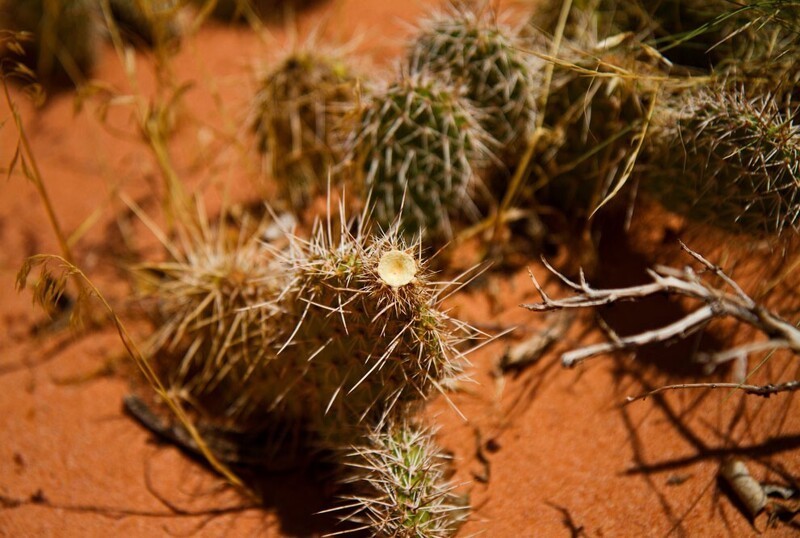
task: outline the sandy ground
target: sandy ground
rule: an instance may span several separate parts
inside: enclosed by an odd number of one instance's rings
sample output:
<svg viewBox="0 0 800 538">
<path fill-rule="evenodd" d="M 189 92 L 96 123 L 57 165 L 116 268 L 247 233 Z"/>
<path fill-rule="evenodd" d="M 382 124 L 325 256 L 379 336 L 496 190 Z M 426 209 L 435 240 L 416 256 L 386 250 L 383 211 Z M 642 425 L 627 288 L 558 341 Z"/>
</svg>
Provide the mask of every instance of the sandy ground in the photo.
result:
<svg viewBox="0 0 800 538">
<path fill-rule="evenodd" d="M 693 343 L 645 349 L 636 357 L 598 358 L 575 370 L 563 370 L 558 355 L 572 346 L 600 339 L 591 315 L 579 316 L 564 337 L 536 364 L 516 373 L 497 374 L 496 364 L 507 346 L 542 328 L 553 319 L 518 307 L 538 298 L 524 266 L 509 273 L 493 274 L 452 300 L 453 314 L 495 332 L 517 325 L 513 337 L 498 340 L 471 356 L 474 384 L 451 397 L 468 421 L 463 421 L 442 398 L 432 402 L 428 413 L 438 426 L 441 445 L 453 453 L 459 490 L 469 492 L 474 511 L 458 536 L 747 536 L 764 526 L 761 518 L 754 527 L 716 483 L 719 462 L 732 455 L 746 460 L 756 478 L 784 483 L 800 476 L 800 402 L 789 394 L 762 400 L 727 391 L 681 391 L 622 406 L 626 397 L 666 383 L 703 379 L 687 362 Z M 0 536 L 315 536 L 339 530 L 333 517 L 314 514 L 330 506 L 329 489 L 312 470 L 263 475 L 264 507 L 254 507 L 209 470 L 173 446 L 162 444 L 123 413 L 121 400 L 129 390 L 129 370 L 119 339 L 109 326 L 75 336 L 64 330 L 42 334 L 33 330 L 42 315 L 30 307 L 30 294 L 14 291 L 14 277 L 26 256 L 59 250 L 34 187 L 17 172 L 0 185 L 0 391 Z M 155 243 L 147 231 L 133 225 L 132 240 L 117 195 L 120 191 L 148 206 L 159 183 L 159 169 L 137 132 L 131 106 L 112 106 L 104 122 L 98 116 L 97 98 L 78 111 L 72 91 L 51 96 L 44 108 L 34 109 L 16 90 L 12 92 L 63 228 L 70 232 L 90 223 L 75 245 L 77 262 L 116 306 L 124 310 L 127 293 L 120 240 L 124 235 L 140 249 Z M 253 185 L 260 168 L 245 123 L 257 73 L 291 37 L 271 26 L 272 38 L 261 39 L 248 28 L 210 24 L 184 45 L 172 64 L 176 81 L 194 83 L 183 98 L 170 144 L 177 172 L 191 185 L 203 187 L 212 208 L 224 190 L 235 200 L 253 200 L 271 188 Z M 734 273 L 747 290 L 758 290 L 782 269 L 762 247 L 741 247 L 734 239 L 691 227 L 645 202 L 636 213 L 630 239 L 609 228 L 600 243 L 599 284 L 622 285 L 643 281 L 644 268 L 655 263 L 685 264 L 673 238 L 677 235 L 720 264 L 739 259 Z M 359 47 L 383 70 L 396 55 L 407 25 L 422 9 L 421 2 L 345 1 L 317 6 L 299 17 L 300 35 L 324 19 L 330 36 L 362 35 Z M 619 306 L 606 317 L 621 335 L 677 317 L 686 307 L 660 298 L 643 307 Z M 94 77 L 124 93 L 132 92 L 113 48 L 106 46 Z M 797 379 L 797 360 L 777 355 L 758 370 L 752 382 Z M 769 302 L 785 311 L 798 306 L 796 277 L 770 292 Z M 152 95 L 155 84 L 145 52 L 136 54 L 140 95 Z M 10 163 L 17 137 L 9 121 L 0 129 L 0 164 Z M 700 344 L 709 348 L 748 337 L 723 324 Z M 530 252 L 529 266 L 553 296 L 563 292 Z M 793 534 L 785 525 L 769 532 L 777 536 Z M 9 109 L 2 104 L 0 118 L 7 120 Z M 561 263 L 577 253 L 561 252 Z"/>
</svg>

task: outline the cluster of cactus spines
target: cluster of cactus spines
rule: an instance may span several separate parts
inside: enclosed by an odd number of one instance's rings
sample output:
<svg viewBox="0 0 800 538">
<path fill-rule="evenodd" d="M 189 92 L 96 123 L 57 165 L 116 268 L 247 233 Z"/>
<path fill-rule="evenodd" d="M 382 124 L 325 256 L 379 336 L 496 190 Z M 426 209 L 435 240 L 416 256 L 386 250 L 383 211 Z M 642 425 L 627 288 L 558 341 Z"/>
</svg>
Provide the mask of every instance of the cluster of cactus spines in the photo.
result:
<svg viewBox="0 0 800 538">
<path fill-rule="evenodd" d="M 420 30 L 410 47 L 409 60 L 411 72 L 425 71 L 450 78 L 455 86 L 463 86 L 467 97 L 475 106 L 483 110 L 482 123 L 485 130 L 504 148 L 512 152 L 526 142 L 535 124 L 536 106 L 540 85 L 541 61 L 525 51 L 525 44 L 518 31 L 498 21 L 487 8 L 479 10 L 465 6 L 453 5 L 447 10 L 434 14 L 421 24 Z"/>
<path fill-rule="evenodd" d="M 441 82 L 429 74 L 422 73 L 405 76 L 372 96 L 365 105 L 357 128 L 351 141 L 352 157 L 363 173 L 365 186 L 374 220 L 386 230 L 399 219 L 403 224 L 403 232 L 410 235 L 420 233 L 431 239 L 452 237 L 451 217 L 459 215 L 473 218 L 477 213 L 471 194 L 477 187 L 477 169 L 489 159 L 491 142 L 479 123 L 480 112 L 473 106 L 450 84 Z"/>
<path fill-rule="evenodd" d="M 462 499 L 453 494 L 453 486 L 447 479 L 449 459 L 435 444 L 432 431 L 407 421 L 389 423 L 372 431 L 366 439 L 366 444 L 355 448 L 346 462 L 355 469 L 350 481 L 357 483 L 360 494 L 348 497 L 349 503 L 344 509 L 351 510 L 344 520 L 361 524 L 376 537 L 417 538 L 445 538 L 453 535 L 464 519 L 467 509 Z"/>
<path fill-rule="evenodd" d="M 274 318 L 279 313 L 270 301 L 285 284 L 262 248 L 260 234 L 244 226 L 241 231 L 233 233 L 222 224 L 215 228 L 204 226 L 201 231 L 188 235 L 182 248 L 170 247 L 171 260 L 143 265 L 140 272 L 143 294 L 156 302 L 155 318 L 159 328 L 150 341 L 150 353 L 159 357 L 160 369 L 175 392 L 186 396 L 205 419 L 220 425 L 234 424 L 245 429 L 247 425 L 258 421 L 259 403 L 241 397 L 241 387 L 257 380 L 257 373 L 271 357 L 270 351 L 279 336 Z"/>
<path fill-rule="evenodd" d="M 441 286 L 431 282 L 418 245 L 408 247 L 393 231 L 377 236 L 371 235 L 367 225 L 357 222 L 349 228 L 344 221 L 336 234 L 321 224 L 308 241 L 291 236 L 291 247 L 275 254 L 293 283 L 280 301 L 284 324 L 287 328 L 285 340 L 271 366 L 273 383 L 253 388 L 261 394 L 273 394 L 280 413 L 298 417 L 314 431 L 323 447 L 334 448 L 351 443 L 363 433 L 363 425 L 375 424 L 384 417 L 407 412 L 443 382 L 461 373 L 465 361 L 456 344 L 473 334 L 467 327 L 451 319 L 437 308 Z M 289 382 L 294 395 L 282 397 Z"/>
<path fill-rule="evenodd" d="M 53 82 L 72 81 L 77 83 L 85 80 L 95 63 L 100 29 L 96 0 L 75 0 L 68 2 L 57 0 L 0 0 L 0 28 L 17 32 L 29 32 L 32 36 L 32 40 L 26 47 L 27 58 L 20 59 L 29 63 L 41 82 Z"/>
<path fill-rule="evenodd" d="M 800 228 L 800 127 L 797 123 L 797 108 L 785 106 L 769 94 L 748 95 L 744 89 L 720 88 L 700 88 L 679 97 L 685 102 L 674 113 L 671 121 L 677 120 L 677 127 L 662 130 L 654 140 L 653 156 L 644 183 L 667 206 L 718 226 L 754 235 L 777 236 L 786 228 L 796 231 Z"/>
<path fill-rule="evenodd" d="M 161 362 L 177 392 L 184 392 L 212 419 L 244 429 L 256 427 L 260 420 L 276 416 L 305 430 L 320 449 L 333 449 L 350 444 L 362 435 L 364 427 L 409 411 L 443 383 L 461 373 L 465 360 L 457 345 L 476 334 L 468 326 L 451 319 L 437 308 L 442 285 L 431 282 L 418 245 L 408 246 L 392 232 L 375 237 L 361 224 L 346 225 L 345 220 L 336 232 L 320 223 L 308 241 L 287 233 L 283 247 L 262 244 L 256 234 L 233 242 L 208 235 L 172 255 L 173 260 L 150 267 L 161 276 L 153 284 L 151 295 L 158 300 L 160 329 L 152 349 L 165 358 Z"/>
<path fill-rule="evenodd" d="M 304 207 L 314 195 L 325 191 L 332 169 L 341 162 L 345 154 L 344 145 L 347 119 L 354 118 L 346 106 L 356 98 L 357 81 L 351 70 L 336 53 L 316 52 L 309 46 L 291 53 L 273 70 L 266 76 L 256 97 L 256 115 L 254 123 L 259 150 L 266 154 L 269 172 L 287 199 L 298 209 Z"/>
</svg>

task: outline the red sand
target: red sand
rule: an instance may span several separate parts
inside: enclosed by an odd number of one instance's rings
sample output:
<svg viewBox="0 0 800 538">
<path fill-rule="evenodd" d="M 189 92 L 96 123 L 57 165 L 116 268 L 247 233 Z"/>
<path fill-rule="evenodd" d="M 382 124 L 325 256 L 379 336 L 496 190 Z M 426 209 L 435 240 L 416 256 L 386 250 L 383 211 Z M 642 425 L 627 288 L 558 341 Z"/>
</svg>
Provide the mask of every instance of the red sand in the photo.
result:
<svg viewBox="0 0 800 538">
<path fill-rule="evenodd" d="M 726 495 L 720 494 L 715 479 L 720 460 L 729 454 L 745 458 L 756 478 L 778 480 L 800 474 L 800 403 L 789 394 L 764 400 L 723 391 L 685 391 L 622 406 L 625 397 L 665 383 L 698 378 L 680 366 L 690 348 L 681 345 L 645 352 L 641 358 L 598 358 L 575 370 L 564 370 L 557 364 L 559 353 L 579 343 L 600 338 L 589 315 L 579 317 L 565 338 L 537 364 L 517 374 L 491 375 L 509 339 L 497 341 L 474 354 L 471 375 L 477 382 L 451 398 L 468 420 L 464 422 L 441 397 L 432 403 L 429 414 L 440 427 L 440 443 L 454 454 L 457 480 L 470 495 L 474 513 L 458 535 L 513 536 L 744 536 L 757 532 Z M 154 443 L 152 435 L 122 413 L 121 400 L 129 389 L 121 344 L 111 327 L 73 338 L 64 331 L 45 337 L 31 333 L 40 313 L 31 309 L 29 293 L 14 292 L 14 276 L 28 254 L 59 251 L 34 188 L 18 172 L 0 186 L 0 295 L 5 336 L 0 347 L 0 536 L 306 536 L 338 530 L 331 519 L 311 514 L 326 507 L 323 488 L 299 473 L 265 476 L 266 509 L 250 507 L 218 477 L 174 447 Z M 13 92 L 63 229 L 73 231 L 98 210 L 97 219 L 76 244 L 77 262 L 116 306 L 124 306 L 126 286 L 118 266 L 119 247 L 117 188 L 146 203 L 161 180 L 153 157 L 138 137 L 130 106 L 113 107 L 105 127 L 93 113 L 95 103 L 76 114 L 72 92 L 52 96 L 44 109 L 36 110 L 17 92 Z M 184 45 L 174 64 L 176 80 L 196 82 L 185 96 L 170 145 L 179 174 L 191 184 L 211 185 L 209 203 L 218 203 L 219 185 L 232 186 L 234 200 L 253 199 L 258 166 L 243 120 L 255 86 L 254 67 L 268 63 L 274 46 L 243 27 L 210 25 Z M 389 65 L 405 26 L 421 9 L 421 3 L 353 0 L 321 5 L 299 18 L 302 30 L 327 16 L 334 36 L 366 32 L 360 47 L 381 65 Z M 648 264 L 686 262 L 668 238 L 681 224 L 655 207 L 638 212 L 630 241 L 611 235 L 600 248 L 605 260 L 597 275 L 606 284 L 631 283 Z M 455 315 L 480 325 L 518 325 L 531 332 L 548 318 L 517 307 L 537 299 L 525 268 L 513 274 L 494 276 L 486 290 L 469 292 L 452 300 Z M 676 306 L 661 300 L 645 311 L 621 307 L 609 317 L 621 332 L 674 315 Z M 716 261 L 745 253 L 728 239 L 682 229 L 681 237 Z M 769 255 L 756 250 L 734 273 L 747 290 L 755 290 L 775 267 L 763 262 Z M 106 46 L 96 77 L 124 92 L 130 91 L 114 50 Z M 753 381 L 797 379 L 796 359 L 777 357 L 766 364 Z M 0 164 L 9 163 L 17 140 L 12 124 L 0 128 Z M 772 303 L 783 309 L 799 303 L 791 285 L 772 293 Z M 154 84 L 146 58 L 137 55 L 142 94 L 150 95 Z M 529 261 L 538 279 L 555 295 L 564 292 L 547 276 L 532 251 Z M 149 233 L 137 227 L 136 243 L 153 244 Z M 283 31 L 271 28 L 278 43 L 287 41 Z M 778 527 L 772 535 L 791 535 L 788 527 Z M 0 117 L 9 117 L 3 104 Z"/>
</svg>

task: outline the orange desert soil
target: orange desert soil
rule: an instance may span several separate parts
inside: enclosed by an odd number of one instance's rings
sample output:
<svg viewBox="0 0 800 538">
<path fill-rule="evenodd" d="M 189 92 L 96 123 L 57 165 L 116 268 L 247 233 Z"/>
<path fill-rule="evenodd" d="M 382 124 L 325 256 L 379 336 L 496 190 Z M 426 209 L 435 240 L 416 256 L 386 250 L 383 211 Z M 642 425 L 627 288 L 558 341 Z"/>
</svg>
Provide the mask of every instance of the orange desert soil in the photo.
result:
<svg viewBox="0 0 800 538">
<path fill-rule="evenodd" d="M 559 354 L 576 345 L 601 339 L 592 313 L 580 314 L 565 336 L 539 362 L 517 373 L 495 374 L 504 349 L 548 324 L 552 317 L 523 310 L 518 304 L 538 300 L 525 264 L 553 296 L 565 293 L 530 251 L 527 262 L 513 272 L 491 273 L 449 302 L 453 314 L 493 333 L 515 325 L 518 330 L 470 355 L 472 383 L 450 397 L 466 421 L 441 397 L 431 402 L 427 414 L 439 427 L 439 443 L 453 454 L 459 491 L 469 493 L 473 512 L 458 536 L 747 536 L 765 525 L 762 517 L 753 526 L 717 483 L 716 472 L 725 456 L 744 458 L 756 478 L 781 482 L 800 476 L 800 401 L 786 394 L 764 399 L 717 389 L 673 392 L 624 406 L 624 398 L 667 383 L 706 380 L 687 362 L 694 342 L 645 349 L 637 356 L 599 357 L 572 371 L 560 368 Z M 158 440 L 123 412 L 122 399 L 130 390 L 130 368 L 118 337 L 109 325 L 74 336 L 66 330 L 34 331 L 43 314 L 31 308 L 31 293 L 14 291 L 15 274 L 29 254 L 59 252 L 34 186 L 17 171 L 0 184 L 0 416 L 0 536 L 315 536 L 339 530 L 334 517 L 314 514 L 330 506 L 329 490 L 312 470 L 263 474 L 264 507 L 253 507 L 201 462 Z M 64 229 L 71 232 L 90 222 L 75 244 L 77 263 L 122 313 L 129 289 L 125 279 L 122 237 L 139 249 L 156 247 L 151 233 L 119 215 L 125 214 L 119 191 L 156 213 L 153 193 L 160 183 L 156 161 L 137 133 L 133 109 L 123 102 L 111 107 L 104 122 L 99 117 L 97 99 L 76 111 L 74 91 L 52 94 L 43 108 L 35 109 L 16 88 L 11 95 L 19 107 L 35 155 Z M 258 73 L 290 39 L 284 30 L 270 26 L 271 38 L 262 39 L 246 26 L 210 24 L 184 43 L 172 63 L 176 81 L 192 83 L 179 107 L 170 147 L 180 177 L 209 193 L 207 203 L 218 208 L 223 185 L 232 200 L 251 201 L 272 190 L 255 186 L 261 168 L 245 121 Z M 745 289 L 757 290 L 782 270 L 764 247 L 739 247 L 736 240 L 692 227 L 644 202 L 636 208 L 630 237 L 610 230 L 601 237 L 595 281 L 609 286 L 643 282 L 644 268 L 656 263 L 684 264 L 675 236 L 733 271 Z M 359 48 L 382 70 L 398 55 L 400 39 L 426 3 L 405 1 L 347 0 L 320 4 L 297 17 L 300 36 L 325 19 L 326 35 L 338 38 L 360 35 Z M 609 324 L 623 334 L 677 318 L 686 306 L 659 298 L 642 306 L 620 305 L 606 315 Z M 115 50 L 107 44 L 94 77 L 124 93 L 131 92 Z M 797 379 L 797 359 L 778 355 L 763 365 L 751 380 L 756 383 Z M 5 104 L 0 111 L 0 166 L 11 162 L 17 138 Z M 796 276 L 769 293 L 770 304 L 786 312 L 798 307 Z M 135 54 L 141 94 L 151 95 L 155 84 L 146 52 Z M 749 337 L 723 324 L 700 344 L 710 348 Z M 554 260 L 573 269 L 581 255 L 564 250 Z M 771 535 L 791 535 L 788 526 L 778 526 Z M 146 327 L 137 323 L 131 328 L 142 340 Z M 712 379 L 731 380 L 725 370 Z"/>
</svg>

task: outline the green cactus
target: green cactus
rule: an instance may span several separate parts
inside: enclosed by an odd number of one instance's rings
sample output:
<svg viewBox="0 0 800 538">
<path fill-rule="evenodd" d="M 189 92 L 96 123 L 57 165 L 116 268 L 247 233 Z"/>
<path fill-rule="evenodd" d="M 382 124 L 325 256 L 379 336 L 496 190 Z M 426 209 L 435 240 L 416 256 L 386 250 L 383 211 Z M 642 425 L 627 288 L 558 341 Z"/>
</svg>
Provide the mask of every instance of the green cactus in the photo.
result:
<svg viewBox="0 0 800 538">
<path fill-rule="evenodd" d="M 478 123 L 479 112 L 456 92 L 451 85 L 443 84 L 424 73 L 404 77 L 373 96 L 364 107 L 357 131 L 351 141 L 352 158 L 364 173 L 364 182 L 374 217 L 379 225 L 388 230 L 401 217 L 404 233 L 413 234 L 420 232 L 430 239 L 453 237 L 452 217 L 464 215 L 475 218 L 478 212 L 471 196 L 476 187 L 476 169 L 487 162 L 490 140 Z"/>
<path fill-rule="evenodd" d="M 644 172 L 643 184 L 669 208 L 686 213 L 691 217 L 737 232 L 774 238 L 788 228 L 797 232 L 800 227 L 800 129 L 796 122 L 796 109 L 788 107 L 770 95 L 748 95 L 745 91 L 724 87 L 703 88 L 682 94 L 680 103 L 667 112 L 670 116 L 662 121 L 664 127 L 654 134 L 649 165 Z"/>
<path fill-rule="evenodd" d="M 449 77 L 455 86 L 464 85 L 466 95 L 473 105 L 483 110 L 481 126 L 511 154 L 525 144 L 535 124 L 536 108 L 542 64 L 535 56 L 525 52 L 525 45 L 518 32 L 490 17 L 488 10 L 479 11 L 455 5 L 448 10 L 435 14 L 421 24 L 421 28 L 410 47 L 409 60 L 412 72 L 424 71 Z"/>
<path fill-rule="evenodd" d="M 453 486 L 446 481 L 448 460 L 435 445 L 432 432 L 406 421 L 395 423 L 373 430 L 368 437 L 366 446 L 356 447 L 348 461 L 355 471 L 349 479 L 365 493 L 349 497 L 351 513 L 342 519 L 366 525 L 372 536 L 406 538 L 443 538 L 452 536 L 463 521 L 468 510 L 461 499 L 453 495 Z"/>
<path fill-rule="evenodd" d="M 304 207 L 314 195 L 325 191 L 329 174 L 334 166 L 342 161 L 345 152 L 344 141 L 347 120 L 353 119 L 353 114 L 348 113 L 348 103 L 353 103 L 357 90 L 357 81 L 343 61 L 334 54 L 316 53 L 309 48 L 290 53 L 264 80 L 256 97 L 256 117 L 254 123 L 259 151 L 266 153 L 270 174 L 277 183 L 284 197 L 290 200 L 296 209 Z"/>
<path fill-rule="evenodd" d="M 33 39 L 25 45 L 27 57 L 19 59 L 28 64 L 36 73 L 41 82 L 57 84 L 68 80 L 78 84 L 85 79 L 95 63 L 100 29 L 95 0 L 73 0 L 69 2 L 58 0 L 0 0 L 0 28 L 17 32 L 29 32 Z"/>
</svg>

